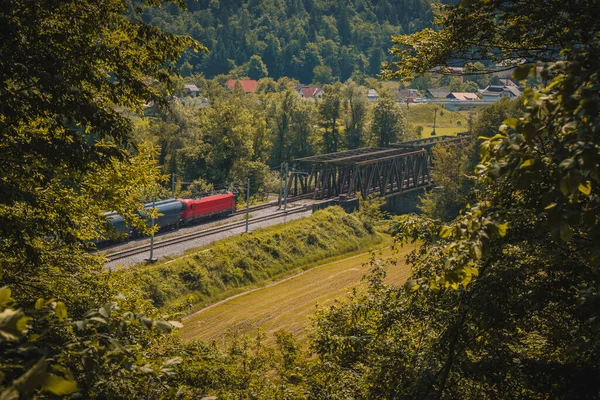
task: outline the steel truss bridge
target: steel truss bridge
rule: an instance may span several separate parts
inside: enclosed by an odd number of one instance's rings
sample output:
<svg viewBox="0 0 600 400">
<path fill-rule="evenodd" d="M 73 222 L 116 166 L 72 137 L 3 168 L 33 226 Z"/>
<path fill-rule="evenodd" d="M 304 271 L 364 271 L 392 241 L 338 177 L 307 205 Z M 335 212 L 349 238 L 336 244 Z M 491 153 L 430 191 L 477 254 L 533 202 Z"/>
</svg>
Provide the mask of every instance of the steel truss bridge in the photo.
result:
<svg viewBox="0 0 600 400">
<path fill-rule="evenodd" d="M 467 139 L 465 135 L 457 136 L 439 136 L 396 143 L 392 144 L 385 148 L 364 148 L 297 159 L 291 163 L 292 171 L 291 178 L 288 182 L 287 191 L 295 196 L 311 193 L 314 199 L 323 199 L 337 197 L 355 197 L 359 191 L 363 196 L 372 194 L 384 196 L 430 185 L 432 181 L 429 171 L 432 161 L 432 149 L 436 144 L 445 143 L 466 143 Z"/>
</svg>

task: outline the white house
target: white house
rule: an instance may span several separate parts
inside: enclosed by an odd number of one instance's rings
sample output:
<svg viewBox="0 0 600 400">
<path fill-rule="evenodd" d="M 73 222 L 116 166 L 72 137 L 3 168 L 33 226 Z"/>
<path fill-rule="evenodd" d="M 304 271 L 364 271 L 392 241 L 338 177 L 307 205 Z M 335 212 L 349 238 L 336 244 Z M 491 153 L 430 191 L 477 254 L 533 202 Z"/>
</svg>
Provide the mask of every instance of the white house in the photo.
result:
<svg viewBox="0 0 600 400">
<path fill-rule="evenodd" d="M 378 99 L 380 97 L 375 89 L 369 89 L 367 93 L 367 97 L 369 101 L 374 101 Z"/>
<path fill-rule="evenodd" d="M 198 96 L 200 92 L 199 88 L 196 85 L 192 84 L 185 84 L 184 86 L 184 90 L 187 96 L 194 97 Z"/>
</svg>

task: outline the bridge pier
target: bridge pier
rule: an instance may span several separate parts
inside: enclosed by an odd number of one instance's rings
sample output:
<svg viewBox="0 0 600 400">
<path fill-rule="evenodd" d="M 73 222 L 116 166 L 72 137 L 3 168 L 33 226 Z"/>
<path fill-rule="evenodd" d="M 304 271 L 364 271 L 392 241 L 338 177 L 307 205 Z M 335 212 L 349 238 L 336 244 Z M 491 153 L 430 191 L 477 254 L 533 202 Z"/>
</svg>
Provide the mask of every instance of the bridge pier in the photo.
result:
<svg viewBox="0 0 600 400">
<path fill-rule="evenodd" d="M 385 203 L 382 209 L 393 215 L 397 215 L 413 213 L 421 214 L 421 211 L 417 208 L 420 203 L 420 199 L 425 193 L 428 187 L 416 187 L 418 188 L 411 189 L 396 193 L 393 193 L 385 196 Z"/>
</svg>

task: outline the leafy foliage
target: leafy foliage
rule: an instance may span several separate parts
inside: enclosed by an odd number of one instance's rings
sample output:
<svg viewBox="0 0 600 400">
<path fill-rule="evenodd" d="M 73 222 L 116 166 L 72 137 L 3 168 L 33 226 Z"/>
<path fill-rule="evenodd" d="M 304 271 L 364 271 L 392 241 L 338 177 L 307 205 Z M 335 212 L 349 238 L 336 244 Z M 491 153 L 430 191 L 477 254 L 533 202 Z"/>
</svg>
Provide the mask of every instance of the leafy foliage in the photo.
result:
<svg viewBox="0 0 600 400">
<path fill-rule="evenodd" d="M 445 225 L 425 217 L 401 217 L 393 226 L 401 243 L 422 241 L 407 259 L 414 266 L 411 278 L 402 288 L 382 283 L 386 265 L 374 260 L 370 291 L 353 295 L 348 301 L 321 311 L 316 321 L 314 346 L 334 388 L 325 387 L 333 397 L 337 390 L 349 390 L 353 398 L 596 398 L 599 389 L 598 348 L 598 250 L 600 218 L 598 203 L 598 169 L 600 165 L 600 147 L 598 131 L 598 46 L 597 21 L 586 15 L 575 19 L 557 19 L 551 28 L 542 22 L 549 15 L 570 15 L 572 5 L 558 2 L 520 2 L 464 1 L 457 5 L 444 6 L 437 20 L 443 27 L 394 40 L 407 47 L 394 50 L 403 58 L 391 67 L 390 73 L 406 77 L 423 72 L 437 64 L 463 57 L 474 59 L 494 53 L 500 58 L 520 56 L 549 62 L 540 70 L 527 64 L 517 68 L 513 77 L 520 81 L 537 72 L 549 84 L 543 89 L 527 89 L 523 103 L 501 104 L 482 113 L 494 117 L 479 122 L 477 127 L 490 133 L 481 137 L 481 160 L 476 169 L 478 190 L 460 215 Z M 508 116 L 497 131 L 492 126 Z M 584 4 L 575 2 L 573 10 Z"/>
</svg>

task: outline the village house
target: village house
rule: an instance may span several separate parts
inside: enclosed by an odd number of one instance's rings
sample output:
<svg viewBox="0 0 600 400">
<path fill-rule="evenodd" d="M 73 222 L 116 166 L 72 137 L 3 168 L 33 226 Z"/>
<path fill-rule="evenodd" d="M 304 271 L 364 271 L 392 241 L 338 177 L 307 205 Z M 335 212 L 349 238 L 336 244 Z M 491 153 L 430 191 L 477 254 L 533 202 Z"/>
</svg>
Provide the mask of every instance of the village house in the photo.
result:
<svg viewBox="0 0 600 400">
<path fill-rule="evenodd" d="M 394 95 L 398 103 L 410 103 L 415 102 L 418 98 L 420 101 L 421 97 L 418 91 L 419 90 L 414 89 L 399 89 L 395 90 L 391 90 Z"/>
<path fill-rule="evenodd" d="M 501 98 L 506 97 L 512 100 L 520 96 L 522 92 L 515 86 L 510 86 L 490 85 L 483 90 L 479 92 L 483 100 L 487 102 L 496 102 Z"/>
<path fill-rule="evenodd" d="M 440 100 L 447 99 L 447 97 L 450 93 L 450 91 L 445 89 L 428 89 L 427 88 L 426 93 L 427 98 L 433 99 L 436 100 Z"/>
<path fill-rule="evenodd" d="M 298 88 L 298 93 L 300 97 L 306 100 L 316 101 L 321 99 L 324 93 L 324 92 L 323 88 L 315 86 L 302 86 Z"/>
<path fill-rule="evenodd" d="M 474 101 L 479 100 L 479 98 L 476 93 L 464 92 L 452 92 L 447 95 L 446 98 L 457 101 Z"/>
<path fill-rule="evenodd" d="M 367 97 L 369 101 L 376 101 L 379 97 L 379 95 L 375 89 L 369 89 L 367 93 Z"/>
<path fill-rule="evenodd" d="M 184 90 L 186 95 L 194 98 L 198 96 L 200 92 L 200 90 L 196 85 L 192 84 L 185 84 L 184 86 Z"/>
<path fill-rule="evenodd" d="M 242 89 L 245 93 L 255 93 L 258 87 L 258 82 L 255 80 L 235 80 L 231 79 L 226 81 L 225 86 L 230 89 L 229 90 L 233 91 L 234 90 L 237 83 L 239 83 Z"/>
</svg>

